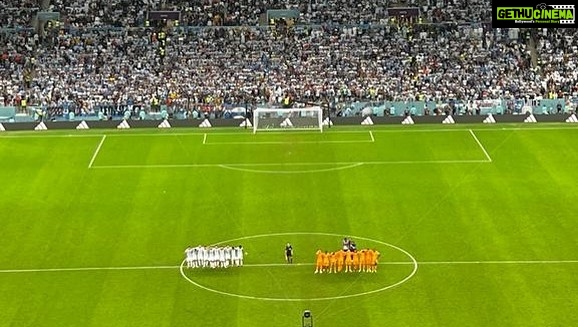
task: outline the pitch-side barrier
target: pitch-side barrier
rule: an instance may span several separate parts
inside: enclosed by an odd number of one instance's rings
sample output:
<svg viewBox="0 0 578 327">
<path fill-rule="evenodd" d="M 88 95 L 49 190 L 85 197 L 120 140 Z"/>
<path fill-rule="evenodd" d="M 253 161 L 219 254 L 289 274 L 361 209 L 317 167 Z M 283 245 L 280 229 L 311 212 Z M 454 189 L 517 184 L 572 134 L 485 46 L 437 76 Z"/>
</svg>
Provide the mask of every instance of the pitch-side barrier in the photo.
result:
<svg viewBox="0 0 578 327">
<path fill-rule="evenodd" d="M 569 114 L 543 115 L 528 114 L 524 115 L 464 115 L 448 116 L 444 115 L 436 116 L 378 117 L 374 116 L 338 117 L 324 118 L 324 125 L 337 126 L 344 126 L 393 125 L 436 124 L 477 124 L 524 123 L 530 124 L 545 123 L 578 123 L 578 118 L 575 113 Z M 195 128 L 234 127 L 251 129 L 252 121 L 241 119 L 202 119 L 172 120 L 114 120 L 102 121 L 84 120 L 80 117 L 73 121 L 0 123 L 0 132 L 11 131 L 20 131 L 68 130 L 105 129 L 157 128 L 161 129 L 174 128 Z"/>
</svg>

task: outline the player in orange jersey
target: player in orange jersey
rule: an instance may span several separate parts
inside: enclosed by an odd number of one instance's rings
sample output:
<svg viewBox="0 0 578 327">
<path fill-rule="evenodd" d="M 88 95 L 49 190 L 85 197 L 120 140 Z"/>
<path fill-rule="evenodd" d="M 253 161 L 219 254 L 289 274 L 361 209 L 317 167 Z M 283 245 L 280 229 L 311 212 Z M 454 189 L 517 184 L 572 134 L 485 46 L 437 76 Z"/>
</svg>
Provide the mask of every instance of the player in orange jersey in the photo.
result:
<svg viewBox="0 0 578 327">
<path fill-rule="evenodd" d="M 329 271 L 330 259 L 330 254 L 329 252 L 325 252 L 323 258 L 323 270 L 328 272 Z"/>
<path fill-rule="evenodd" d="M 329 273 L 333 273 L 333 272 L 337 273 L 337 257 L 336 252 L 333 252 L 329 253 Z"/>
<path fill-rule="evenodd" d="M 341 272 L 343 269 L 343 268 L 345 261 L 346 252 L 342 250 L 340 250 L 336 252 L 337 264 L 337 272 Z"/>
<path fill-rule="evenodd" d="M 359 265 L 359 259 L 360 257 L 357 252 L 351 252 L 352 258 L 353 260 L 352 271 L 355 269 L 356 271 Z"/>
<path fill-rule="evenodd" d="M 323 252 L 320 250 L 319 249 L 316 253 L 316 265 L 315 274 L 324 272 L 323 271 Z"/>
<path fill-rule="evenodd" d="M 357 257 L 357 264 L 355 268 L 357 272 L 362 272 L 365 266 L 365 250 L 360 250 L 355 253 Z"/>
<path fill-rule="evenodd" d="M 364 272 L 372 272 L 372 270 L 374 258 L 373 259 L 374 251 L 371 249 L 366 249 L 364 255 L 365 253 L 365 261 Z"/>
<path fill-rule="evenodd" d="M 354 260 L 354 254 L 355 253 L 347 251 L 349 252 L 345 252 L 345 272 L 353 272 Z"/>
</svg>

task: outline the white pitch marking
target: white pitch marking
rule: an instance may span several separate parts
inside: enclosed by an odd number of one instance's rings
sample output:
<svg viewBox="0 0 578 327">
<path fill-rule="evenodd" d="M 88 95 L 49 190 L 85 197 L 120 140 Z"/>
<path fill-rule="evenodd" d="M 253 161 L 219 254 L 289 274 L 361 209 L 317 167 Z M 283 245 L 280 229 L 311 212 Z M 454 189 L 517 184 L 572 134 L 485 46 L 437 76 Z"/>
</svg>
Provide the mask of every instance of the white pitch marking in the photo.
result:
<svg viewBox="0 0 578 327">
<path fill-rule="evenodd" d="M 418 262 L 410 253 L 403 249 L 394 245 L 381 241 L 368 238 L 351 235 L 349 236 L 355 239 L 359 239 L 378 243 L 398 251 L 406 255 L 411 262 L 413 267 L 412 271 L 402 279 L 394 283 L 378 289 L 353 294 L 328 297 L 312 298 L 290 298 L 286 297 L 280 298 L 251 296 L 220 291 L 203 285 L 196 282 L 187 276 L 184 271 L 185 260 L 182 262 L 179 270 L 182 277 L 192 284 L 202 289 L 219 294 L 241 298 L 265 301 L 286 301 L 290 302 L 299 301 L 318 301 L 335 300 L 348 298 L 367 295 L 387 290 L 398 286 L 406 282 L 416 274 L 418 269 Z M 272 233 L 256 235 L 246 236 L 219 242 L 212 245 L 216 245 L 228 243 L 254 238 L 259 238 L 275 236 L 304 235 L 313 235 L 334 236 L 341 237 L 342 234 L 327 233 L 319 232 L 288 232 L 284 233 Z"/>
<path fill-rule="evenodd" d="M 343 170 L 357 167 L 363 165 L 363 163 L 356 163 L 347 165 L 344 166 L 332 167 L 321 169 L 299 170 L 289 170 L 285 171 L 281 170 L 264 170 L 254 169 L 224 165 L 220 165 L 221 169 L 222 168 L 239 171 L 255 173 L 281 174 L 292 174 L 313 173 L 317 173 L 333 171 Z"/>
<path fill-rule="evenodd" d="M 492 159 L 485 148 L 479 140 L 476 135 L 473 131 L 472 129 L 469 129 L 470 134 L 471 134 L 476 142 L 482 150 L 484 153 L 489 162 L 492 162 Z"/>
<path fill-rule="evenodd" d="M 578 129 L 575 125 L 571 126 L 561 125 L 565 123 L 560 123 L 560 126 L 550 126 L 536 127 L 536 125 L 529 125 L 525 127 L 499 127 L 500 125 L 494 128 L 490 127 L 482 128 L 473 128 L 474 130 L 479 131 L 533 131 L 556 130 L 576 130 Z M 379 129 L 373 131 L 379 133 L 396 133 L 400 132 L 407 133 L 412 133 L 429 132 L 433 133 L 438 132 L 469 132 L 470 128 L 452 128 L 450 124 L 447 128 L 433 129 L 402 129 L 408 127 L 401 127 L 397 128 L 393 127 L 390 129 Z M 339 131 L 345 133 L 348 131 Z"/>
<path fill-rule="evenodd" d="M 490 264 L 494 265 L 503 264 L 507 265 L 528 264 L 578 264 L 578 260 L 497 260 L 493 261 L 422 261 L 418 261 L 418 265 L 467 265 Z M 298 266 L 312 266 L 316 264 L 312 263 L 295 263 L 291 264 L 283 263 L 271 263 L 267 264 L 246 264 L 243 266 L 251 267 L 255 267 Z M 379 265 L 414 265 L 414 262 L 410 261 L 393 261 L 389 262 L 380 262 Z"/>
<path fill-rule="evenodd" d="M 307 162 L 285 163 L 233 163 L 211 164 L 177 164 L 155 165 L 113 165 L 93 166 L 92 169 L 123 169 L 146 168 L 200 168 L 204 167 L 206 168 L 227 166 L 232 167 L 253 167 L 276 166 L 294 166 L 339 165 L 377 165 L 400 164 L 457 164 L 480 163 L 489 163 L 489 160 L 433 160 L 429 161 L 378 161 L 356 162 Z"/>
<path fill-rule="evenodd" d="M 99 137 L 99 138 L 103 136 L 103 134 L 44 134 L 40 135 L 38 134 L 34 135 L 22 134 L 3 134 L 0 138 L 95 138 Z"/>
<path fill-rule="evenodd" d="M 506 260 L 502 261 L 441 261 L 419 262 L 420 265 L 457 265 L 480 264 L 506 264 L 510 265 L 523 264 L 574 264 L 578 263 L 578 260 Z"/>
<path fill-rule="evenodd" d="M 207 133 L 204 133 L 203 140 L 203 144 L 208 144 L 206 143 L 207 137 Z"/>
<path fill-rule="evenodd" d="M 336 144 L 359 143 L 369 143 L 374 141 L 364 140 L 345 140 L 337 141 L 325 140 L 325 141 L 322 140 L 318 141 L 277 141 L 247 142 L 237 142 L 239 141 L 231 142 L 216 142 L 206 143 L 209 145 L 270 145 L 291 144 Z"/>
<path fill-rule="evenodd" d="M 374 136 L 372 132 L 373 131 L 369 131 L 370 136 L 371 138 L 371 142 L 375 142 Z"/>
<path fill-rule="evenodd" d="M 33 269 L 8 269 L 0 270 L 0 273 L 25 273 L 48 272 L 71 272 L 94 271 L 101 271 L 114 270 L 118 271 L 127 270 L 148 270 L 171 269 L 176 269 L 180 267 L 178 266 L 128 266 L 126 267 L 89 267 L 67 268 L 55 268 Z"/>
<path fill-rule="evenodd" d="M 88 168 L 90 168 L 92 167 L 95 160 L 105 140 L 107 136 L 105 135 L 103 135 L 100 141 L 100 142 L 97 147 L 89 163 Z"/>
<path fill-rule="evenodd" d="M 102 137 L 104 134 L 37 134 L 18 134 L 18 132 L 10 132 L 7 134 L 1 134 L 0 138 L 79 138 Z M 560 126 L 540 127 L 502 127 L 498 126 L 494 128 L 473 128 L 477 131 L 532 131 L 555 130 L 578 130 L 578 126 L 569 126 L 560 122 Z M 194 132 L 187 133 L 179 132 L 174 132 L 140 133 L 135 129 L 116 133 L 112 131 L 106 135 L 112 137 L 131 137 L 154 136 L 189 136 L 202 135 L 206 133 Z M 458 128 L 422 129 L 409 129 L 392 127 L 391 129 L 382 129 L 372 130 L 376 133 L 408 133 L 463 132 L 469 132 L 470 129 Z M 341 130 L 339 131 L 332 131 L 329 133 L 336 134 L 361 133 L 363 131 L 355 130 Z M 210 132 L 214 135 L 236 135 L 239 133 L 229 132 Z M 291 131 L 291 134 L 318 134 L 318 133 L 305 131 L 301 132 L 297 131 Z M 268 131 L 267 134 L 287 134 L 287 132 L 278 132 Z"/>
<path fill-rule="evenodd" d="M 313 266 L 316 264 L 312 263 L 295 263 L 291 264 L 285 263 L 269 263 L 267 264 L 244 264 L 243 267 L 278 267 L 287 266 L 285 267 L 294 266 Z"/>
<path fill-rule="evenodd" d="M 0 273 L 28 273 L 51 272 L 72 272 L 95 271 L 117 271 L 148 270 L 177 269 L 181 267 L 177 265 L 175 266 L 136 266 L 114 267 L 90 267 L 68 268 L 54 268 L 32 269 L 8 269 L 0 270 Z M 505 260 L 503 261 L 426 261 L 418 262 L 419 265 L 440 265 L 444 266 L 461 265 L 532 265 L 530 264 L 541 265 L 572 264 L 578 264 L 578 260 Z M 287 267 L 312 266 L 316 264 L 312 263 L 295 263 L 291 264 L 283 263 L 266 263 L 262 264 L 244 264 L 243 267 Z M 396 265 L 415 265 L 410 261 L 396 261 L 392 262 L 380 262 L 379 266 Z"/>
</svg>

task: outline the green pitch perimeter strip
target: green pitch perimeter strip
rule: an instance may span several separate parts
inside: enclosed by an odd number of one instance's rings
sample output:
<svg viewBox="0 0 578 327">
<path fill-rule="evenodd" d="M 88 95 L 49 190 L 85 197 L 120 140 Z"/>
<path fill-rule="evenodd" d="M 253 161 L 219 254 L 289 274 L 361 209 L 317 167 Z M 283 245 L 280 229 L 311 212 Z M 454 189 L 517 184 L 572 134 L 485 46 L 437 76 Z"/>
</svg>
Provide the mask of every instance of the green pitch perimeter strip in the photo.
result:
<svg viewBox="0 0 578 327">
<path fill-rule="evenodd" d="M 263 297 L 239 294 L 228 292 L 220 291 L 201 284 L 195 281 L 185 274 L 185 260 L 180 264 L 180 272 L 183 278 L 195 286 L 204 290 L 228 296 L 253 300 L 287 302 L 312 301 L 319 301 L 345 299 L 349 298 L 362 296 L 380 292 L 396 287 L 408 281 L 417 273 L 418 267 L 418 262 L 410 253 L 403 249 L 394 245 L 374 239 L 356 236 L 351 236 L 352 238 L 377 243 L 398 251 L 407 256 L 409 260 L 405 263 L 413 266 L 412 270 L 407 276 L 396 282 L 377 289 L 353 294 L 329 297 L 311 298 L 289 298 Z M 280 236 L 313 235 L 311 236 L 334 236 L 340 238 L 344 236 L 342 234 L 311 232 L 293 232 L 291 233 L 274 233 L 255 235 L 242 237 L 219 242 L 212 245 L 217 245 L 251 239 L 260 238 Z"/>
</svg>

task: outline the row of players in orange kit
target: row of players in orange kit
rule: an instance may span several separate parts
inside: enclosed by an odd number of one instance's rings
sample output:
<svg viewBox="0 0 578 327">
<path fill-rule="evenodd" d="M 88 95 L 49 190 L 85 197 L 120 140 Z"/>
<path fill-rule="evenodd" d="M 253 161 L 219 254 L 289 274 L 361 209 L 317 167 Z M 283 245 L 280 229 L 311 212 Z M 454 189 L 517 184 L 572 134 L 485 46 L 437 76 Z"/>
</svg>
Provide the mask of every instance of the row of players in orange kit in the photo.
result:
<svg viewBox="0 0 578 327">
<path fill-rule="evenodd" d="M 376 273 L 378 261 L 380 254 L 377 250 L 369 249 L 363 249 L 352 251 L 341 250 L 334 252 L 326 252 L 319 250 L 316 253 L 316 265 L 315 274 L 324 272 L 331 273 L 336 273 L 344 271 L 347 272 L 367 272 Z"/>
</svg>

